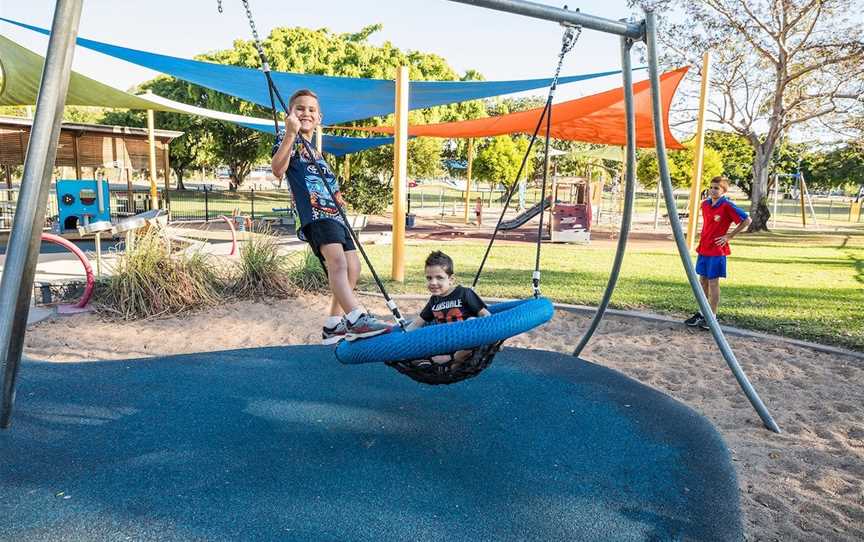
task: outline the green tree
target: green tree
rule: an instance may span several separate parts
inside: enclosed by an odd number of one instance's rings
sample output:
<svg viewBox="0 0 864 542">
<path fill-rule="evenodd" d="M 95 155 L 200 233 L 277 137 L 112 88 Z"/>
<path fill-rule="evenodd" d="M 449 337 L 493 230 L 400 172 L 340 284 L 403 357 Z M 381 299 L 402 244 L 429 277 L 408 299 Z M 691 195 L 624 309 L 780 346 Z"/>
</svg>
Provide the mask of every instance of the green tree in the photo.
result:
<svg viewBox="0 0 864 542">
<path fill-rule="evenodd" d="M 821 155 L 819 160 L 813 160 L 813 165 L 810 177 L 808 179 L 808 184 L 815 186 L 827 188 L 843 188 L 849 185 L 856 186 L 864 186 L 864 145 L 858 145 L 854 143 L 849 143 Z"/>
<path fill-rule="evenodd" d="M 381 25 L 369 25 L 354 33 L 335 33 L 325 28 L 315 30 L 298 27 L 276 27 L 262 43 L 273 70 L 303 73 L 385 79 L 394 79 L 398 67 L 405 65 L 409 67 L 409 76 L 412 81 L 429 80 L 477 80 L 482 78 L 478 72 L 470 69 L 460 77 L 441 56 L 415 51 L 403 51 L 386 42 L 379 46 L 369 43 L 369 38 L 381 29 Z M 410 121 L 415 124 L 455 121 L 478 117 L 486 112 L 481 100 L 411 112 Z M 411 175 L 424 176 L 440 173 L 441 140 L 428 139 L 410 142 L 412 152 L 409 156 L 408 169 Z M 370 150 L 351 157 L 351 170 L 359 175 L 376 176 L 389 183 L 392 176 L 392 148 Z M 203 60 L 258 68 L 260 62 L 252 40 L 236 40 L 232 49 L 199 56 Z M 374 126 L 392 122 L 392 117 L 379 117 L 349 124 L 356 126 Z M 335 167 L 341 167 L 344 159 L 332 161 Z M 347 135 L 357 136 L 357 132 L 341 132 Z M 326 125 L 326 108 L 323 112 Z"/>
<path fill-rule="evenodd" d="M 713 51 L 713 67 L 710 84 L 713 90 L 708 112 L 708 120 L 725 126 L 744 137 L 754 150 L 750 214 L 753 220 L 749 231 L 766 230 L 770 214 L 767 202 L 768 184 L 775 147 L 793 129 L 817 123 L 821 125 L 842 125 L 850 115 L 860 115 L 864 97 L 864 22 L 849 14 L 861 12 L 862 2 L 843 0 L 778 1 L 760 0 L 660 0 L 653 5 L 660 12 L 675 12 L 680 23 L 668 24 L 664 21 L 657 37 L 665 44 L 666 57 L 662 60 L 669 66 L 700 65 L 703 52 Z"/>
<path fill-rule="evenodd" d="M 694 163 L 694 140 L 683 143 L 685 149 L 670 151 L 668 155 L 669 174 L 674 188 L 683 188 L 691 186 Z M 637 167 L 637 177 L 640 185 L 646 188 L 655 188 L 659 179 L 659 170 L 655 153 L 651 151 L 644 151 L 638 156 Z M 703 153 L 702 176 L 702 185 L 699 190 L 706 188 L 712 177 L 720 175 L 723 171 L 723 166 L 721 155 L 712 148 L 706 146 Z"/>
<path fill-rule="evenodd" d="M 749 196 L 751 192 L 752 170 L 754 153 L 753 148 L 744 137 L 737 133 L 726 131 L 713 131 L 706 131 L 705 138 L 705 146 L 712 149 L 718 153 L 722 162 L 722 174 L 729 178 Z"/>
<path fill-rule="evenodd" d="M 528 148 L 529 140 L 524 137 L 513 137 L 505 135 L 489 139 L 481 145 L 473 164 L 473 171 L 477 179 L 495 183 L 502 183 L 505 187 L 510 188 L 514 182 L 523 158 Z M 522 174 L 523 179 L 530 178 L 533 172 L 532 164 L 529 160 Z"/>
</svg>

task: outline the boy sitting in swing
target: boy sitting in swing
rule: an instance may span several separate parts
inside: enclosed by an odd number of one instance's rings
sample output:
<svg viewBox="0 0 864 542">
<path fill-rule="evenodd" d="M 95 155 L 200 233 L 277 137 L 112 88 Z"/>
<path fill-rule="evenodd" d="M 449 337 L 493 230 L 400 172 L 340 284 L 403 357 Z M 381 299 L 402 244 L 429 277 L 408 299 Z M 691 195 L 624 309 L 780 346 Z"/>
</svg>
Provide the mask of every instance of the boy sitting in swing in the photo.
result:
<svg viewBox="0 0 864 542">
<path fill-rule="evenodd" d="M 455 279 L 453 259 L 441 251 L 433 251 L 427 258 L 425 262 L 426 287 L 432 295 L 418 317 L 409 324 L 405 331 L 411 331 L 432 323 L 443 324 L 461 321 L 476 317 L 485 317 L 491 315 L 485 302 L 471 289 L 458 285 Z M 469 350 L 461 350 L 453 354 L 453 360 L 460 362 L 469 358 L 473 352 Z M 431 357 L 433 362 L 441 363 L 450 361 L 449 355 Z"/>
</svg>

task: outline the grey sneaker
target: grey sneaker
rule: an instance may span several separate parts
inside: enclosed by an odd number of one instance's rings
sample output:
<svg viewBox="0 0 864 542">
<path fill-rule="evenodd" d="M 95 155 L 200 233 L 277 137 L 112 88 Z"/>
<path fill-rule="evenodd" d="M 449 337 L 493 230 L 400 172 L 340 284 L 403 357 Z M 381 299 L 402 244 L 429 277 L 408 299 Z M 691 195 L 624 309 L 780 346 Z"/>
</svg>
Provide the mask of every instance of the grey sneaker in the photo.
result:
<svg viewBox="0 0 864 542">
<path fill-rule="evenodd" d="M 330 345 L 338 343 L 346 337 L 348 331 L 346 319 L 344 317 L 336 326 L 332 328 L 324 326 L 322 329 L 322 345 Z"/>
<path fill-rule="evenodd" d="M 347 328 L 347 333 L 345 337 L 346 341 L 352 341 L 357 339 L 366 338 L 388 333 L 392 330 L 392 326 L 364 312 L 353 324 L 348 323 Z"/>
</svg>

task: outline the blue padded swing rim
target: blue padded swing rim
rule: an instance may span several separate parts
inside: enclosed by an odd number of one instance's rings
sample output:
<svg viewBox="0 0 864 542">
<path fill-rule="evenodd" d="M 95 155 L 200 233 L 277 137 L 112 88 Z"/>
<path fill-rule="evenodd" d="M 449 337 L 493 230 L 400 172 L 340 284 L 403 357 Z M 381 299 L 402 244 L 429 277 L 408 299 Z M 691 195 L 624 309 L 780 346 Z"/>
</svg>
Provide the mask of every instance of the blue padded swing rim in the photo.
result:
<svg viewBox="0 0 864 542">
<path fill-rule="evenodd" d="M 463 350 L 470 349 L 497 342 L 530 330 L 550 320 L 554 313 L 553 305 L 546 297 L 493 304 L 488 306 L 491 316 L 447 324 L 427 326 L 409 333 L 397 329 L 388 334 L 362 340 L 341 342 L 335 352 L 337 359 L 344 364 L 354 364 L 422 359 Z"/>
</svg>

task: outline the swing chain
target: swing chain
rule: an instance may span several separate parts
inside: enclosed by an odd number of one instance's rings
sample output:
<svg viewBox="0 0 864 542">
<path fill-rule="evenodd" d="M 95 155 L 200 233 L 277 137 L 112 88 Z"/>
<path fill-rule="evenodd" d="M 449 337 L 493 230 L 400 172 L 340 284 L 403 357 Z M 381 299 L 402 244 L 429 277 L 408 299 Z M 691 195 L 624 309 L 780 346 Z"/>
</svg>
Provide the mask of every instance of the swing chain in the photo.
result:
<svg viewBox="0 0 864 542">
<path fill-rule="evenodd" d="M 581 36 L 583 28 L 581 25 L 567 25 L 562 22 L 562 26 L 565 26 L 565 31 L 562 37 L 562 43 L 558 63 L 552 83 L 550 86 L 550 95 L 554 96 L 555 92 L 563 65 L 565 57 L 573 48 L 576 44 Z M 567 9 L 566 5 L 563 9 Z"/>
<path fill-rule="evenodd" d="M 549 165 L 549 148 L 551 125 L 552 103 L 565 57 L 573 48 L 580 37 L 582 32 L 582 26 L 565 25 L 565 30 L 562 39 L 562 44 L 558 63 L 550 90 L 546 105 L 546 124 L 543 181 L 541 195 L 541 210 L 536 249 L 535 268 L 532 278 L 532 286 L 534 298 L 539 298 L 541 294 L 540 284 L 541 280 L 540 261 L 543 226 L 543 220 L 545 213 L 542 209 L 542 203 L 546 198 L 546 188 Z M 554 192 L 550 197 L 550 209 L 554 209 L 555 199 Z M 554 224 L 549 223 L 550 231 Z M 550 211 L 550 223 L 552 218 Z"/>
<path fill-rule="evenodd" d="M 262 71 L 266 72 L 270 72 L 270 67 L 263 49 L 263 45 L 260 39 L 251 9 L 249 4 L 249 0 L 241 0 L 246 12 L 247 19 L 250 27 L 254 42 L 255 47 L 258 53 L 262 63 Z M 222 0 L 217 0 L 217 5 L 219 13 L 223 13 L 223 9 Z"/>
</svg>

